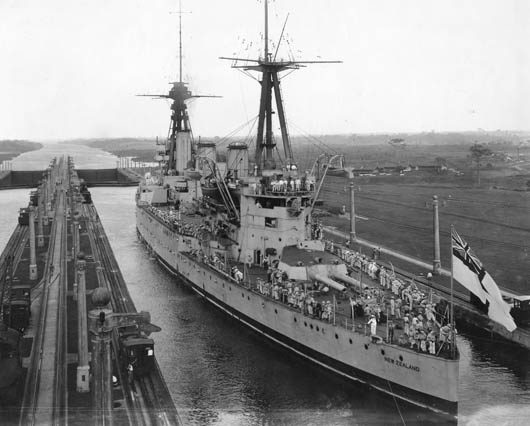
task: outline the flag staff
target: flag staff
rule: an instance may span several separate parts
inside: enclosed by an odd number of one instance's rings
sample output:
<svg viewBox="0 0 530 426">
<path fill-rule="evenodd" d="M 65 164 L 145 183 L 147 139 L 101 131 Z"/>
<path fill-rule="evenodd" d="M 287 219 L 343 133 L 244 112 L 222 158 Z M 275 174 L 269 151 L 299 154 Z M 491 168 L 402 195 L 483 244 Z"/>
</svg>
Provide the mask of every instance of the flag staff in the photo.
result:
<svg viewBox="0 0 530 426">
<path fill-rule="evenodd" d="M 451 343 L 451 350 L 452 358 L 455 359 L 455 350 L 456 346 L 455 337 L 454 314 L 453 285 L 454 278 L 453 280 L 453 243 L 454 227 L 451 223 L 451 237 L 450 239 L 451 249 L 450 253 L 451 257 L 451 269 L 450 292 L 450 319 L 452 340 Z"/>
</svg>

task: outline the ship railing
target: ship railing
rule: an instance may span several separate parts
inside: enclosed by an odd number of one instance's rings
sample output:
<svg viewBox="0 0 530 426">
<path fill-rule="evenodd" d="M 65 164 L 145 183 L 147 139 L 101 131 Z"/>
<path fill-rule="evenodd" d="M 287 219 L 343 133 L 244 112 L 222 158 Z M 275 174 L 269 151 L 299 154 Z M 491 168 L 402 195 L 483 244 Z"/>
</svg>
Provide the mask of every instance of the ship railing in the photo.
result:
<svg viewBox="0 0 530 426">
<path fill-rule="evenodd" d="M 185 224 L 182 220 L 180 220 L 173 214 L 168 214 L 167 212 L 159 210 L 154 206 L 148 205 L 150 206 L 141 206 L 151 212 L 157 219 L 163 222 L 176 232 L 181 235 L 195 238 L 199 238 L 200 225 Z"/>
<path fill-rule="evenodd" d="M 309 190 L 287 190 L 275 191 L 271 189 L 267 189 L 261 194 L 255 194 L 258 195 L 281 196 L 298 196 L 311 195 L 313 191 Z"/>
<path fill-rule="evenodd" d="M 313 193 L 314 189 L 314 184 L 296 185 L 292 185 L 290 186 L 286 184 L 282 185 L 278 184 L 271 184 L 267 185 L 257 184 L 249 185 L 248 195 L 261 195 L 284 196 L 298 196 L 309 195 Z"/>
</svg>

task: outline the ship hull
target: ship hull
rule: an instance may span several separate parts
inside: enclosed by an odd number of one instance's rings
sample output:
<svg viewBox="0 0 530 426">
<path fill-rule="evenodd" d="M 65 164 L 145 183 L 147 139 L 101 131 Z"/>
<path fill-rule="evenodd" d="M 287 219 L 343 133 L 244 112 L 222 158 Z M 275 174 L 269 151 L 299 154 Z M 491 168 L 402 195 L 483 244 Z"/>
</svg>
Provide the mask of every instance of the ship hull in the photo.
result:
<svg viewBox="0 0 530 426">
<path fill-rule="evenodd" d="M 279 304 L 259 294 L 236 284 L 230 278 L 182 251 L 177 241 L 182 242 L 183 238 L 173 235 L 171 230 L 142 208 L 137 208 L 137 231 L 140 238 L 149 248 L 162 266 L 215 306 L 251 329 L 282 347 L 351 382 L 366 384 L 382 392 L 412 404 L 453 416 L 457 416 L 457 401 L 456 392 L 458 380 L 458 361 L 445 360 L 407 351 L 404 358 L 399 346 L 373 343 L 368 336 L 304 316 L 301 312 Z M 431 386 L 433 392 L 423 391 Z M 420 377 L 420 372 L 431 375 Z"/>
</svg>

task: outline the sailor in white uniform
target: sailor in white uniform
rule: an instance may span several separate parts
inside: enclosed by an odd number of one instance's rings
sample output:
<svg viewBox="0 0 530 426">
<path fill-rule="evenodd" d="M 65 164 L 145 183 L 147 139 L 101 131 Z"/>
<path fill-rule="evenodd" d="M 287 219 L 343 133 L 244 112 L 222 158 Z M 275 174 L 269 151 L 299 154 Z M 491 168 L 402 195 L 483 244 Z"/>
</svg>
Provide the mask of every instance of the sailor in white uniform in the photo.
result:
<svg viewBox="0 0 530 426">
<path fill-rule="evenodd" d="M 377 321 L 375 317 L 375 315 L 371 315 L 370 319 L 367 324 L 370 325 L 370 329 L 371 333 L 372 336 L 377 334 Z"/>
</svg>

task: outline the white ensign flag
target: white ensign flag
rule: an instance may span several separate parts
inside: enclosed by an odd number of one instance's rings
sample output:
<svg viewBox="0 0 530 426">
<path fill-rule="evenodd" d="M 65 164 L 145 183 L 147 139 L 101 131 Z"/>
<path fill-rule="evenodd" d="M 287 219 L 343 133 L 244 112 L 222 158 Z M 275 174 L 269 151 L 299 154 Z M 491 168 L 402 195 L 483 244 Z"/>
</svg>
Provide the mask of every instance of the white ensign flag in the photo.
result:
<svg viewBox="0 0 530 426">
<path fill-rule="evenodd" d="M 513 331 L 517 327 L 510 313 L 511 306 L 504 301 L 498 287 L 492 278 L 483 267 L 480 261 L 473 252 L 465 241 L 452 229 L 452 254 L 453 278 L 460 283 L 479 298 L 483 304 L 489 303 L 488 310 L 488 317 L 504 326 L 509 331 Z"/>
</svg>

